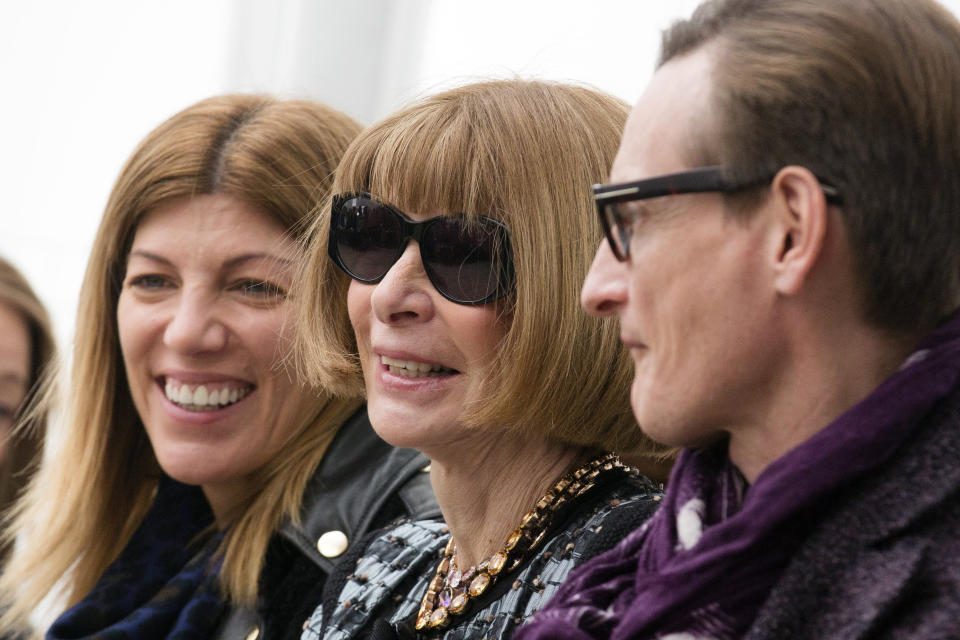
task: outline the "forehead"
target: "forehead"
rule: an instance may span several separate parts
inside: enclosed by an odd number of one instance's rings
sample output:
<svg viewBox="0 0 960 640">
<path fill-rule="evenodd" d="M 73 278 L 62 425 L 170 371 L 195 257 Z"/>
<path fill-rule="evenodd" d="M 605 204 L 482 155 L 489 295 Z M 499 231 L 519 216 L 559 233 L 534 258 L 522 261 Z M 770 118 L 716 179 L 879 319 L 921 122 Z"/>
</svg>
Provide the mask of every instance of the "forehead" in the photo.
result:
<svg viewBox="0 0 960 640">
<path fill-rule="evenodd" d="M 660 67 L 629 116 L 621 145 L 611 171 L 611 182 L 625 182 L 691 168 L 693 152 L 714 129 L 711 105 L 713 56 L 710 49 L 701 48 L 673 59 Z"/>
<path fill-rule="evenodd" d="M 225 194 L 206 195 L 176 199 L 158 206 L 141 220 L 135 233 L 132 250 L 153 250 L 183 254 L 193 253 L 198 255 L 215 256 L 241 251 L 267 252 L 288 250 L 292 241 L 287 239 L 284 228 L 272 218 L 246 202 Z"/>
</svg>

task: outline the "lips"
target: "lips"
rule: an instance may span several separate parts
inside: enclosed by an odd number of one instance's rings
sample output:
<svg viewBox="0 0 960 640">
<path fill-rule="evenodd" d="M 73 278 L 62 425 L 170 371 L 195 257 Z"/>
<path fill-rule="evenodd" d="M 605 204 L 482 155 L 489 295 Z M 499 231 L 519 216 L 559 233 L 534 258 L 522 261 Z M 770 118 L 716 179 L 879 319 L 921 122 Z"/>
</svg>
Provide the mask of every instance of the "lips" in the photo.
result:
<svg viewBox="0 0 960 640">
<path fill-rule="evenodd" d="M 168 376 L 157 380 L 168 400 L 187 411 L 214 411 L 237 403 L 249 395 L 255 388 L 253 384 L 238 380 L 211 380 L 198 384 L 189 382 L 172 376 Z"/>
</svg>

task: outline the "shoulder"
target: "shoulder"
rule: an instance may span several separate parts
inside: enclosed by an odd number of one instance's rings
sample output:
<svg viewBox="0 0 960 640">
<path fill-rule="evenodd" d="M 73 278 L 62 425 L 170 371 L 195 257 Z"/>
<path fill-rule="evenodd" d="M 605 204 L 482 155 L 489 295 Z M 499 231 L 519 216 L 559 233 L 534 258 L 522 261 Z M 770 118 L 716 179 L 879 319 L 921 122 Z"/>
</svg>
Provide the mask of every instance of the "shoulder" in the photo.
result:
<svg viewBox="0 0 960 640">
<path fill-rule="evenodd" d="M 325 605 L 332 610 L 323 613 L 323 637 L 330 640 L 350 638 L 376 618 L 388 616 L 407 602 L 416 602 L 416 586 L 422 577 L 430 575 L 449 538 L 449 532 L 445 524 L 438 520 L 421 520 L 403 522 L 373 535 L 357 559 L 345 558 L 343 571 L 349 571 L 334 598 L 325 599 Z M 320 617 L 318 611 L 313 618 Z"/>
<path fill-rule="evenodd" d="M 364 407 L 342 426 L 304 492 L 300 527 L 288 522 L 280 532 L 308 558 L 329 574 L 334 562 L 344 549 L 367 534 L 401 518 L 426 519 L 439 517 L 439 510 L 429 484 L 429 475 L 422 472 L 430 460 L 415 450 L 395 448 L 380 440 L 369 423 Z M 327 552 L 317 547 L 323 537 L 339 544 Z"/>
<path fill-rule="evenodd" d="M 900 449 L 892 458 L 807 517 L 814 519 L 813 531 L 792 560 L 761 611 L 749 637 L 846 638 L 876 631 L 871 637 L 894 638 L 954 638 L 960 614 L 960 467 L 960 411 L 954 396 L 924 421 L 913 439 Z"/>
<path fill-rule="evenodd" d="M 590 516 L 581 528 L 589 532 L 579 545 L 580 553 L 577 564 L 584 562 L 616 546 L 630 533 L 639 527 L 651 517 L 659 507 L 663 496 L 663 489 L 643 476 L 625 478 L 614 485 L 608 487 L 598 495 Z"/>
</svg>

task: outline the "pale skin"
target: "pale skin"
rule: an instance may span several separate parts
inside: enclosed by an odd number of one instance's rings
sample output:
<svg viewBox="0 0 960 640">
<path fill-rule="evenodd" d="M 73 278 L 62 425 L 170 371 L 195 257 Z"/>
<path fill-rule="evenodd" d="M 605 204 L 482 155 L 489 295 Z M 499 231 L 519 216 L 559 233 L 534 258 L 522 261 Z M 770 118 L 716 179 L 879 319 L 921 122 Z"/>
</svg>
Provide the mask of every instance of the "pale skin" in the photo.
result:
<svg viewBox="0 0 960 640">
<path fill-rule="evenodd" d="M 578 454 L 577 450 L 544 439 L 523 440 L 510 436 L 488 434 L 473 441 L 470 456 L 445 456 L 431 459 L 431 482 L 445 520 L 457 545 L 456 563 L 459 568 L 465 569 L 487 559 L 502 548 L 508 535 L 518 527 L 521 519 L 544 493 L 571 467 Z"/>
<path fill-rule="evenodd" d="M 572 467 L 581 450 L 541 437 L 521 437 L 505 431 L 502 426 L 468 427 L 461 419 L 470 403 L 483 400 L 482 383 L 491 373 L 488 365 L 509 321 L 499 317 L 495 304 L 472 306 L 456 304 L 440 296 L 426 277 L 416 241 L 412 241 L 381 282 L 372 285 L 351 281 L 348 296 L 348 309 L 357 340 L 366 385 L 369 417 L 380 436 L 393 445 L 418 448 L 431 458 L 431 480 L 439 506 L 457 544 L 456 563 L 462 570 L 477 564 L 502 548 L 508 536 L 545 491 Z M 444 367 L 448 373 L 432 377 L 399 375 L 383 364 L 382 357 Z M 432 216 L 408 213 L 416 221 Z"/>
<path fill-rule="evenodd" d="M 222 193 L 175 199 L 161 205 L 142 219 L 134 236 L 117 309 L 118 331 L 131 395 L 161 468 L 175 480 L 202 487 L 221 528 L 227 525 L 236 506 L 249 494 L 255 472 L 282 453 L 285 446 L 315 408 L 313 394 L 280 364 L 289 348 L 289 303 L 286 296 L 294 280 L 291 256 L 294 248 L 283 227 L 251 205 Z M 224 402 L 201 407 L 198 400 L 169 396 L 168 387 L 221 394 Z"/>
<path fill-rule="evenodd" d="M 918 336 L 892 336 L 872 327 L 863 319 L 851 253 L 840 209 L 827 203 L 817 177 L 801 166 L 785 166 L 772 178 L 768 195 L 749 217 L 737 219 L 725 211 L 721 194 L 676 195 L 642 203 L 644 214 L 634 225 L 628 262 L 617 262 L 605 240 L 600 247 L 584 285 L 581 304 L 589 314 L 619 316 L 622 339 L 630 349 L 636 368 L 630 399 L 639 424 L 653 439 L 675 446 L 696 446 L 728 434 L 730 459 L 751 483 L 775 460 L 816 433 L 875 389 L 908 355 Z M 632 112 L 611 173 L 611 183 L 626 182 L 695 167 L 690 151 L 714 128 L 711 83 L 713 51 L 708 45 L 662 65 Z"/>
</svg>

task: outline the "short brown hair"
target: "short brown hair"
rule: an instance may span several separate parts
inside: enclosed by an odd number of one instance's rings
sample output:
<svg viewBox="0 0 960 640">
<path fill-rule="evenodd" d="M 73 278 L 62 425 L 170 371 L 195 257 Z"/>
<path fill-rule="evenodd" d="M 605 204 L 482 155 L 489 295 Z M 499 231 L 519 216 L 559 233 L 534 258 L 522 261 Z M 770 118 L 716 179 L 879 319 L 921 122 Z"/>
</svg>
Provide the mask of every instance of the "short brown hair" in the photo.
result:
<svg viewBox="0 0 960 640">
<path fill-rule="evenodd" d="M 515 264 L 516 291 L 498 305 L 510 324 L 490 370 L 497 373 L 487 381 L 483 402 L 472 408 L 467 421 L 475 425 L 501 424 L 504 429 L 534 431 L 571 444 L 624 451 L 656 451 L 636 425 L 628 400 L 633 367 L 619 336 L 616 318 L 590 318 L 579 308 L 579 292 L 601 238 L 589 185 L 605 180 L 616 151 L 628 111 L 627 104 L 604 93 L 584 87 L 540 81 L 506 80 L 475 83 L 431 96 L 373 125 L 355 140 L 345 154 L 335 178 L 334 193 L 365 191 L 407 211 L 435 211 L 495 217 L 509 227 Z M 349 279 L 327 260 L 328 206 L 317 221 L 306 270 L 299 336 L 304 340 L 305 370 L 324 386 L 352 379 L 348 393 L 362 390 L 356 347 L 345 306 Z"/>
<path fill-rule="evenodd" d="M 932 0 L 708 0 L 688 20 L 677 23 L 664 33 L 660 64 L 710 43 L 714 56 L 713 87 L 718 127 L 717 140 L 707 142 L 702 163 L 728 166 L 734 179 L 753 179 L 772 175 L 785 164 L 803 165 L 840 190 L 844 203 L 841 210 L 854 256 L 864 318 L 877 327 L 897 333 L 913 334 L 929 330 L 960 305 L 960 58 L 960 26 L 952 14 Z"/>
</svg>

